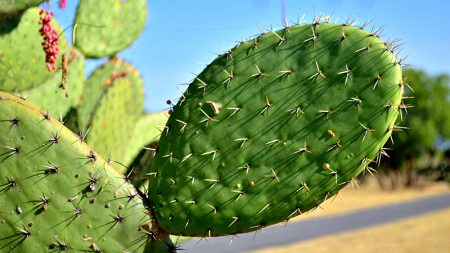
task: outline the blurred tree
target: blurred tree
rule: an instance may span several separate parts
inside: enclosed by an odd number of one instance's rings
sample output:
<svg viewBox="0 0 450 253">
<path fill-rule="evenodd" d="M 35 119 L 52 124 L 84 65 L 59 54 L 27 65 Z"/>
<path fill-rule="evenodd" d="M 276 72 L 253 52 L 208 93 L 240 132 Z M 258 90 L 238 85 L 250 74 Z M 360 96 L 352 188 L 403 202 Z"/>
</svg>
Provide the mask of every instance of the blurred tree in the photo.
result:
<svg viewBox="0 0 450 253">
<path fill-rule="evenodd" d="M 388 143 L 387 147 L 393 149 L 387 151 L 389 158 L 383 159 L 380 168 L 381 176 L 378 178 L 383 187 L 396 187 L 400 185 L 409 186 L 417 186 L 418 181 L 417 174 L 419 170 L 424 171 L 433 168 L 442 167 L 444 147 L 450 145 L 437 145 L 439 140 L 444 140 L 444 144 L 450 140 L 450 76 L 446 74 L 431 76 L 420 70 L 409 69 L 404 72 L 405 81 L 409 84 L 411 90 L 405 85 L 405 98 L 403 101 L 405 109 L 401 109 L 401 119 L 399 125 L 409 128 L 403 132 L 394 132 L 392 139 L 394 143 Z M 406 109 L 410 106 L 414 107 L 409 110 Z M 385 179 L 389 179 L 387 183 Z"/>
</svg>

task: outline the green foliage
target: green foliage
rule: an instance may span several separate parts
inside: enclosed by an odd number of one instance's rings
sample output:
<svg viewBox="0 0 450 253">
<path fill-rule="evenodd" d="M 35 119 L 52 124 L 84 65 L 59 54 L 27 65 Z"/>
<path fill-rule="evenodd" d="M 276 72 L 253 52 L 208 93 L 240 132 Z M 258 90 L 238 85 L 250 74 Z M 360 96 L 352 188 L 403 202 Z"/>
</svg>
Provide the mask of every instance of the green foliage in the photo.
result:
<svg viewBox="0 0 450 253">
<path fill-rule="evenodd" d="M 413 91 L 408 91 L 407 96 L 412 96 L 415 98 L 407 102 L 413 106 L 414 110 L 405 115 L 405 120 L 403 121 L 406 126 L 412 128 L 407 132 L 414 137 L 408 145 L 412 145 L 416 152 L 420 152 L 421 150 L 416 143 L 422 143 L 423 150 L 434 148 L 434 142 L 438 135 L 443 138 L 450 138 L 450 115 L 447 109 L 450 105 L 450 76 L 446 74 L 431 76 L 422 71 L 414 70 L 410 69 L 405 71 L 405 76 Z M 426 132 L 421 134 L 419 132 Z"/>
<path fill-rule="evenodd" d="M 450 77 L 446 75 L 431 76 L 422 71 L 410 69 L 405 71 L 405 76 L 409 85 L 411 86 L 412 90 L 408 90 L 406 96 L 414 98 L 403 101 L 409 107 L 413 107 L 413 110 L 403 111 L 401 125 L 409 129 L 403 133 L 395 134 L 393 137 L 396 157 L 396 161 L 401 163 L 401 160 L 413 156 L 420 156 L 436 150 L 436 142 L 438 137 L 450 139 L 450 115 L 447 110 L 450 105 Z"/>
<path fill-rule="evenodd" d="M 381 168 L 386 172 L 395 171 L 399 171 L 411 176 L 415 175 L 418 164 L 423 159 L 427 160 L 439 151 L 436 146 L 438 139 L 446 139 L 450 138 L 450 114 L 447 112 L 450 107 L 450 76 L 445 74 L 433 76 L 429 75 L 425 72 L 419 70 L 409 69 L 404 72 L 407 82 L 412 89 L 406 91 L 406 96 L 411 97 L 403 100 L 402 117 L 401 125 L 408 129 L 403 132 L 397 133 L 393 135 L 393 140 L 394 144 L 390 143 L 388 147 L 392 149 L 388 153 L 391 157 L 384 160 Z M 409 178 L 406 183 L 409 185 L 414 185 L 414 178 Z M 421 162 L 428 168 L 428 162 Z M 406 111 L 408 107 L 414 107 Z"/>
<path fill-rule="evenodd" d="M 142 32 L 145 25 L 147 14 L 147 0 L 134 0 L 130 1 L 116 0 L 110 0 L 106 1 L 80 1 L 75 18 L 75 24 L 77 24 L 75 46 L 84 53 L 86 57 L 97 58 L 113 56 L 130 45 Z"/>
<path fill-rule="evenodd" d="M 175 107 L 162 134 L 152 169 L 149 197 L 153 200 L 152 210 L 159 225 L 170 233 L 192 236 L 225 235 L 251 231 L 285 220 L 316 207 L 322 202 L 335 194 L 361 172 L 370 170 L 369 163 L 376 156 L 395 128 L 394 123 L 398 113 L 396 108 L 400 103 L 403 91 L 402 78 L 400 65 L 388 47 L 376 36 L 354 27 L 326 23 L 310 25 L 299 25 L 268 33 L 238 45 L 212 62 L 193 82 Z"/>
</svg>

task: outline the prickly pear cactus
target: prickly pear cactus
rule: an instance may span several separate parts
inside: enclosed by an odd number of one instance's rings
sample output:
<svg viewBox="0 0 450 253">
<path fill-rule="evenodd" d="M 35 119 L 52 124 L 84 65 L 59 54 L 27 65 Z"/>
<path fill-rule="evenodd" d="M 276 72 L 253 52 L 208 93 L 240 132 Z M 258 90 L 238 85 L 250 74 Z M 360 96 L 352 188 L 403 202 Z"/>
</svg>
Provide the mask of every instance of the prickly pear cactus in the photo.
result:
<svg viewBox="0 0 450 253">
<path fill-rule="evenodd" d="M 97 58 L 112 56 L 129 46 L 142 32 L 145 25 L 147 14 L 147 0 L 134 0 L 130 1 L 116 0 L 111 0 L 107 1 L 80 1 L 77 10 L 75 21 L 77 27 L 75 31 L 76 35 L 75 46 L 81 50 L 86 57 Z"/>
<path fill-rule="evenodd" d="M 43 84 L 48 79 L 57 74 L 53 72 L 49 72 L 45 64 L 45 54 L 42 49 L 42 38 L 39 32 L 40 27 L 39 22 L 39 15 L 40 9 L 36 7 L 26 10 L 21 16 L 7 17 L 0 15 L 0 90 L 14 92 L 26 90 Z M 60 36 L 59 48 L 67 48 L 64 36 Z M 59 32 L 63 31 L 53 19 L 52 24 Z M 60 57 L 57 65 L 60 66 Z"/>
<path fill-rule="evenodd" d="M 77 107 L 83 90 L 84 78 L 84 57 L 75 49 L 71 49 L 63 53 L 66 58 L 67 63 L 60 69 L 42 84 L 35 88 L 18 92 L 30 102 L 47 112 L 54 117 L 61 117 L 67 114 L 71 107 Z"/>
<path fill-rule="evenodd" d="M 154 158 L 157 145 L 157 140 L 153 143 L 147 144 L 134 158 L 132 162 L 128 165 L 128 169 L 126 173 L 127 177 L 130 179 L 130 183 L 138 189 L 144 192 L 148 192 L 149 176 L 151 175 L 149 170 L 152 166 Z"/>
<path fill-rule="evenodd" d="M 129 179 L 129 180 L 136 188 L 140 189 L 144 192 L 147 192 L 148 188 L 148 178 L 149 168 L 151 168 L 159 138 L 163 130 L 169 116 L 167 112 L 158 112 L 156 113 L 152 113 L 146 114 L 140 118 L 135 127 L 134 133 L 128 142 L 126 156 L 123 163 L 128 168 L 125 173 Z"/>
<path fill-rule="evenodd" d="M 124 164 L 129 165 L 133 162 L 133 160 L 143 148 L 150 144 L 157 142 L 166 124 L 167 120 L 169 116 L 167 112 L 159 112 L 155 113 L 149 113 L 144 115 L 136 122 L 133 135 L 131 137 L 128 142 L 129 143 L 126 151 L 126 155 L 123 161 Z"/>
<path fill-rule="evenodd" d="M 86 81 L 78 111 L 78 118 L 80 125 L 85 127 L 90 125 L 98 107 L 107 91 L 114 86 L 117 80 L 127 78 L 134 84 L 135 88 L 132 88 L 130 96 L 135 95 L 137 100 L 142 108 L 143 100 L 143 84 L 139 73 L 133 66 L 122 60 L 117 58 L 114 58 L 99 67 L 90 75 Z M 142 114 L 142 109 L 138 109 L 137 115 Z"/>
<path fill-rule="evenodd" d="M 401 67 L 388 44 L 384 43 L 375 35 L 356 27 L 326 23 L 317 23 L 310 25 L 298 25 L 267 33 L 238 45 L 212 62 L 193 82 L 175 107 L 160 140 L 154 163 L 150 186 L 153 211 L 160 226 L 169 233 L 194 236 L 217 236 L 251 231 L 285 220 L 314 208 L 335 194 L 361 172 L 371 170 L 369 165 L 378 154 L 384 154 L 383 145 L 397 127 L 394 125 L 403 91 Z"/>
<path fill-rule="evenodd" d="M 28 252 L 32 250 L 38 252 L 70 251 L 97 252 L 143 252 L 152 248 L 162 249 L 168 253 L 173 247 L 168 240 L 153 242 L 156 235 L 152 233 L 149 217 L 135 189 L 129 184 L 101 158 L 75 135 L 57 121 L 47 117 L 45 113 L 32 105 L 11 95 L 0 92 L 0 186 L 0 252 Z"/>
<path fill-rule="evenodd" d="M 36 6 L 44 2 L 46 0 L 3 0 L 1 1 L 0 2 L 0 13 L 13 14 L 17 13 L 33 6 Z"/>
<path fill-rule="evenodd" d="M 87 138 L 87 142 L 98 152 L 104 156 L 108 156 L 114 161 L 122 163 L 126 156 L 127 148 L 129 141 L 133 134 L 136 123 L 141 116 L 143 105 L 143 84 L 139 72 L 129 64 L 119 59 L 115 58 L 95 70 L 87 80 L 78 111 L 78 119 L 80 127 L 85 129 L 90 128 Z M 117 169 L 123 169 L 120 165 Z"/>
</svg>

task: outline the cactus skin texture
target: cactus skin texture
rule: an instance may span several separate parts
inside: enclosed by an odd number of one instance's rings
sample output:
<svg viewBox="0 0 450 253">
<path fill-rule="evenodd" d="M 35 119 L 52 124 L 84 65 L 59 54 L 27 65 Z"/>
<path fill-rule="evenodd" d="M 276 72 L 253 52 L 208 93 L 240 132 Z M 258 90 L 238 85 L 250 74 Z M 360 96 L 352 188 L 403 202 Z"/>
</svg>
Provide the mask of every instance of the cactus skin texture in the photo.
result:
<svg viewBox="0 0 450 253">
<path fill-rule="evenodd" d="M 268 33 L 242 43 L 214 60 L 193 82 L 175 107 L 161 136 L 158 149 L 152 169 L 157 175 L 151 178 L 150 191 L 152 210 L 159 225 L 170 234 L 193 236 L 218 236 L 252 231 L 280 222 L 317 207 L 321 203 L 334 195 L 357 175 L 364 171 L 370 172 L 369 163 L 383 151 L 382 147 L 394 130 L 398 129 L 395 123 L 404 88 L 400 64 L 387 45 L 376 36 L 357 27 L 326 23 L 316 23 L 312 25 L 299 25 Z"/>
<path fill-rule="evenodd" d="M 148 181 L 149 173 L 149 169 L 152 166 L 155 154 L 155 151 L 157 146 L 157 142 L 155 142 L 150 144 L 146 145 L 146 148 L 141 150 L 135 157 L 132 162 L 128 167 L 126 174 L 129 179 L 130 179 L 130 183 L 138 189 L 139 189 L 143 192 L 147 192 L 148 188 L 149 180 Z"/>
<path fill-rule="evenodd" d="M 86 81 L 86 83 L 78 110 L 78 121 L 81 129 L 86 129 L 91 128 L 87 137 L 87 142 L 100 154 L 122 164 L 125 158 L 129 141 L 133 134 L 136 123 L 142 115 L 143 101 L 143 82 L 137 70 L 126 62 L 115 58 L 94 71 Z M 116 166 L 122 173 L 126 169 L 122 166 Z"/>
<path fill-rule="evenodd" d="M 152 252 L 152 248 L 161 249 L 161 252 L 170 252 L 173 247 L 167 235 L 162 235 L 157 242 L 152 241 L 153 237 L 146 231 L 149 217 L 144 206 L 134 188 L 123 179 L 121 175 L 109 166 L 101 157 L 94 155 L 93 151 L 75 135 L 54 119 L 44 117 L 45 113 L 31 104 L 6 93 L 0 92 L 0 142 L 2 150 L 0 156 L 0 203 L 4 203 L 0 212 L 0 252 L 28 252 L 32 249 L 36 252 L 60 252 L 65 251 L 102 252 Z"/>
<path fill-rule="evenodd" d="M 133 66 L 122 60 L 117 58 L 114 58 L 97 68 L 88 78 L 85 83 L 85 85 L 78 110 L 78 119 L 80 126 L 89 126 L 103 97 L 111 87 L 114 87 L 115 81 L 122 78 L 130 78 L 137 88 L 136 88 L 140 93 L 136 97 L 137 102 L 143 100 L 142 81 L 139 73 Z M 138 109 L 138 114 L 142 114 L 142 109 Z M 138 103 L 143 104 L 143 102 Z"/>
<path fill-rule="evenodd" d="M 62 68 L 58 69 L 54 75 L 53 75 L 42 84 L 35 88 L 19 92 L 27 97 L 25 98 L 30 102 L 46 111 L 50 115 L 54 117 L 61 117 L 67 114 L 71 107 L 77 107 L 83 90 L 84 80 L 84 56 L 75 49 L 71 49 L 66 52 L 68 62 L 67 67 L 67 74 L 65 88 L 61 87 L 62 78 Z"/>
<path fill-rule="evenodd" d="M 133 135 L 129 141 L 127 149 L 127 154 L 124 163 L 128 168 L 126 174 L 132 184 L 137 188 L 147 193 L 148 179 L 148 174 L 152 165 L 158 141 L 161 134 L 161 131 L 165 125 L 169 116 L 167 112 L 158 112 L 156 113 L 150 113 L 142 116 L 136 124 Z"/>
<path fill-rule="evenodd" d="M 4 17 L 0 17 L 0 90 L 14 92 L 18 92 L 33 88 L 43 84 L 48 79 L 55 75 L 62 76 L 54 72 L 49 72 L 45 65 L 45 55 L 41 47 L 42 38 L 39 32 L 40 27 L 39 22 L 39 8 L 35 7 L 27 10 L 23 13 L 21 17 L 14 17 L 10 19 Z M 60 48 L 67 48 L 64 36 L 60 36 Z M 60 33 L 62 30 L 59 25 L 53 20 L 53 25 Z M 58 58 L 58 67 L 61 63 L 61 57 Z"/>
<path fill-rule="evenodd" d="M 0 2 L 0 14 L 14 14 L 31 7 L 33 6 L 37 6 L 45 1 L 46 0 L 3 0 L 1 1 Z"/>
<path fill-rule="evenodd" d="M 156 113 L 152 113 L 146 114 L 139 119 L 134 130 L 134 134 L 128 142 L 127 153 L 124 163 L 128 168 L 126 174 L 132 184 L 137 188 L 147 193 L 148 179 L 148 174 L 152 165 L 157 145 L 161 132 L 165 125 L 169 116 L 168 112 L 158 112 Z"/>
<path fill-rule="evenodd" d="M 143 30 L 146 22 L 147 12 L 147 0 L 134 0 L 130 1 L 116 0 L 110 0 L 108 1 L 80 1 L 78 7 L 75 19 L 75 24 L 77 24 L 75 46 L 81 50 L 86 57 L 93 58 L 98 58 L 112 56 L 129 46 L 140 34 Z"/>
<path fill-rule="evenodd" d="M 129 141 L 127 142 L 129 143 L 126 151 L 126 155 L 123 161 L 123 164 L 130 165 L 136 157 L 148 144 L 152 144 L 157 142 L 166 123 L 169 116 L 167 112 L 158 112 L 154 113 L 149 113 L 144 115 L 136 122 L 134 132 Z"/>
</svg>

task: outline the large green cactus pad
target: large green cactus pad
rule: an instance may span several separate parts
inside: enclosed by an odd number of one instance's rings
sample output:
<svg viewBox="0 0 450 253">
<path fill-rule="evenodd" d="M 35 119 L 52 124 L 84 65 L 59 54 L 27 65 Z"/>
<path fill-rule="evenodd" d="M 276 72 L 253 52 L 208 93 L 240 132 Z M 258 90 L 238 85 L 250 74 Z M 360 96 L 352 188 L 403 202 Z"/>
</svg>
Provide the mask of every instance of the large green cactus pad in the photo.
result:
<svg viewBox="0 0 450 253">
<path fill-rule="evenodd" d="M 0 252 L 61 252 L 65 251 L 88 252 L 136 252 L 143 251 L 148 240 L 147 235 L 140 225 L 146 222 L 148 218 L 146 211 L 132 186 L 125 182 L 121 175 L 116 172 L 75 135 L 54 119 L 45 117 L 45 113 L 26 102 L 5 93 L 0 93 L 0 205 Z"/>
<path fill-rule="evenodd" d="M 389 47 L 375 35 L 356 27 L 325 23 L 310 25 L 298 25 L 265 34 L 238 45 L 215 60 L 195 79 L 176 106 L 161 137 L 154 163 L 150 194 L 156 219 L 162 228 L 173 234 L 204 236 L 214 236 L 251 231 L 285 220 L 316 207 L 321 203 L 335 194 L 361 172 L 370 170 L 369 164 L 379 153 L 383 153 L 382 147 L 396 127 L 394 123 L 397 116 L 403 90 L 401 67 Z"/>
<path fill-rule="evenodd" d="M 46 0 L 4 0 L 0 1 L 0 13 L 17 13 L 33 6 L 36 6 L 44 2 Z"/>
<path fill-rule="evenodd" d="M 4 17 L 0 17 L 0 90 L 5 91 L 21 91 L 41 85 L 48 79 L 58 73 L 48 71 L 45 62 L 45 53 L 42 48 L 41 44 L 43 40 L 39 32 L 40 27 L 39 22 L 39 7 L 27 9 L 20 18 L 20 21 L 15 18 L 9 19 Z M 60 48 L 66 48 L 66 44 L 64 36 L 60 36 Z M 53 26 L 59 31 L 63 31 L 53 19 Z M 61 57 L 58 57 L 58 66 L 60 66 Z"/>
<path fill-rule="evenodd" d="M 55 75 L 53 75 L 41 85 L 33 89 L 20 92 L 22 96 L 26 96 L 28 101 L 45 110 L 54 117 L 61 117 L 65 115 L 71 107 L 76 107 L 78 104 L 82 93 L 84 80 L 84 56 L 75 49 L 65 51 L 67 62 L 67 74 L 63 77 L 63 69 L 61 68 L 57 70 Z"/>
<path fill-rule="evenodd" d="M 109 0 L 107 1 L 80 1 L 76 14 L 75 23 L 77 25 L 75 45 L 88 57 L 97 58 L 112 56 L 129 46 L 139 35 L 142 32 L 145 25 L 147 14 L 147 0 L 134 0 L 130 1 L 116 0 Z"/>
</svg>

